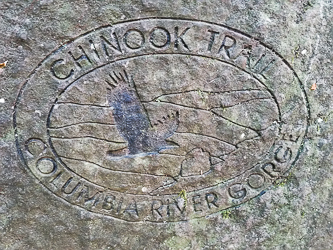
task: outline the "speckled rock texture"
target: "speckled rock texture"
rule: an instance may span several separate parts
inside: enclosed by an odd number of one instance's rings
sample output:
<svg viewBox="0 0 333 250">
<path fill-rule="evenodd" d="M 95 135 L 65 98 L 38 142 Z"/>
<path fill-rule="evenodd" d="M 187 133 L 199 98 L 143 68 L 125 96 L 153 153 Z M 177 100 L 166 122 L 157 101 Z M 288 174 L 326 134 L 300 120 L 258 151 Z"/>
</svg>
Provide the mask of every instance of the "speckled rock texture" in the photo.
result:
<svg viewBox="0 0 333 250">
<path fill-rule="evenodd" d="M 333 249 L 333 82 L 332 78 L 333 2 L 328 0 L 296 1 L 224 1 L 211 0 L 193 1 L 125 0 L 121 1 L 9 0 L 0 2 L 0 63 L 7 62 L 0 72 L 0 249 L 314 249 Z"/>
</svg>

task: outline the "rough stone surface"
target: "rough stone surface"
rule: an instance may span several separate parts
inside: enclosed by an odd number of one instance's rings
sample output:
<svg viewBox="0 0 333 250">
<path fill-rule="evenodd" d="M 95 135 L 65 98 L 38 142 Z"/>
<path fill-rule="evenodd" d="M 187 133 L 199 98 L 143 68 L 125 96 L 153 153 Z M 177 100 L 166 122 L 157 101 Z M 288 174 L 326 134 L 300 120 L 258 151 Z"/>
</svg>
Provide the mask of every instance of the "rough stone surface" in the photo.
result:
<svg viewBox="0 0 333 250">
<path fill-rule="evenodd" d="M 0 249 L 333 249 L 333 160 L 331 150 L 333 146 L 332 47 L 333 2 L 324 0 L 304 1 L 115 1 L 25 1 L 11 0 L 0 2 L 1 20 L 0 63 L 8 61 L 7 66 L 0 69 Z M 82 48 L 89 53 L 82 57 Z M 67 77 L 72 68 L 74 74 Z"/>
</svg>

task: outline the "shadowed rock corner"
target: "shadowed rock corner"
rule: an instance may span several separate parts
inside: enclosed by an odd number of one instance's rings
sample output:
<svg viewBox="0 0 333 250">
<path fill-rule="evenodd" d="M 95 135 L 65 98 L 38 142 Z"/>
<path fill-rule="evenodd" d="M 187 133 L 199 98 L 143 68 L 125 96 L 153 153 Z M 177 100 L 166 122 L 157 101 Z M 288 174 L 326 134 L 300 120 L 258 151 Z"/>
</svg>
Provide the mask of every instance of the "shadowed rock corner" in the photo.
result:
<svg viewBox="0 0 333 250">
<path fill-rule="evenodd" d="M 119 157 L 129 155 L 134 155 L 142 153 L 157 153 L 163 149 L 178 146 L 173 143 L 165 141 L 166 139 L 172 136 L 177 129 L 179 124 L 179 112 L 176 112 L 163 117 L 152 125 L 147 112 L 142 104 L 136 89 L 135 83 L 132 77 L 129 77 L 126 71 L 122 73 L 117 73 L 109 74 L 112 81 L 106 81 L 110 87 L 107 90 L 107 94 L 109 105 L 111 106 L 117 129 L 121 135 L 128 143 L 128 147 L 115 151 L 109 151 L 108 155 L 112 157 Z"/>
</svg>

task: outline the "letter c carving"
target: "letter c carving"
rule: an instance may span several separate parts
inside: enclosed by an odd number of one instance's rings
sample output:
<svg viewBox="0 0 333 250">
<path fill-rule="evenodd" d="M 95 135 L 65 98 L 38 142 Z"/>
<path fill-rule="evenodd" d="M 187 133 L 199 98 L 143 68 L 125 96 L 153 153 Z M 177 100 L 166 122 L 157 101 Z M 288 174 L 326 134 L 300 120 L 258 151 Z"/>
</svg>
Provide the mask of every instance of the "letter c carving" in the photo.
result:
<svg viewBox="0 0 333 250">
<path fill-rule="evenodd" d="M 74 71 L 72 68 L 69 73 L 69 74 L 66 75 L 68 76 L 62 77 L 56 74 L 55 67 L 60 64 L 65 64 L 63 63 L 64 59 L 59 59 L 55 61 L 52 64 L 50 69 L 52 73 L 55 77 L 59 79 L 64 80 L 68 78 L 73 75 Z"/>
</svg>

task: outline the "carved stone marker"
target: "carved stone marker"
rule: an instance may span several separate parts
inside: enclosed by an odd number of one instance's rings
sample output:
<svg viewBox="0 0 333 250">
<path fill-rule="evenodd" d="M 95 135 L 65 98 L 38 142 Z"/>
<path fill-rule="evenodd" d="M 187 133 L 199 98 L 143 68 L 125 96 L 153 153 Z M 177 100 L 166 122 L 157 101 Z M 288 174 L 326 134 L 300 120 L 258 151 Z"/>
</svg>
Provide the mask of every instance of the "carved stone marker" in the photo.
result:
<svg viewBox="0 0 333 250">
<path fill-rule="evenodd" d="M 50 197 L 61 207 L 62 222 L 69 219 L 80 228 L 81 223 L 80 215 L 70 216 L 78 211 L 93 221 L 108 221 L 112 227 L 92 225 L 94 234 L 101 233 L 102 240 L 95 245 L 86 239 L 76 245 L 69 243 L 56 243 L 56 249 L 137 249 L 245 249 L 274 249 L 278 241 L 261 246 L 253 237 L 250 244 L 242 240 L 226 240 L 221 234 L 227 229 L 229 234 L 241 239 L 255 230 L 255 220 L 265 225 L 266 208 L 272 214 L 280 206 L 273 203 L 283 200 L 278 186 L 286 185 L 296 171 L 297 186 L 303 181 L 298 172 L 310 171 L 310 164 L 305 160 L 314 149 L 310 149 L 309 139 L 318 135 L 318 122 L 311 113 L 312 91 L 317 91 L 317 81 L 309 87 L 308 79 L 294 61 L 301 55 L 306 55 L 307 50 L 298 48 L 288 52 L 269 40 L 282 38 L 283 34 L 265 38 L 252 34 L 240 20 L 229 23 L 206 16 L 199 19 L 190 14 L 178 16 L 175 9 L 173 13 L 154 16 L 148 15 L 160 3 L 141 1 L 146 15 L 132 14 L 130 18 L 121 17 L 110 23 L 104 18 L 97 25 L 86 25 L 79 31 L 70 34 L 70 41 L 59 43 L 38 57 L 40 62 L 32 65 L 29 73 L 22 74 L 25 79 L 15 90 L 19 92 L 15 100 L 13 94 L 13 134 L 11 150 L 16 150 L 26 171 L 21 173 L 37 182 L 32 187 L 39 187 L 34 194 Z M 44 248 L 55 241 L 46 235 L 41 245 L 29 243 L 26 248 Z M 3 248 L 16 249 L 6 233 Z M 296 239 L 282 249 L 297 249 Z M 329 229 L 333 228 L 331 221 L 323 230 L 333 237 Z M 53 207 L 36 197 L 39 206 Z M 300 201 L 310 193 L 301 188 L 304 194 L 298 196 Z M 317 249 L 302 243 L 300 249 Z M 85 17 L 89 24 L 97 13 Z M 239 9 L 233 13 L 237 16 L 245 18 Z M 294 192 L 290 185 L 284 196 Z M 110 4 L 95 10 L 118 6 Z M 71 232 L 78 239 L 82 232 Z M 147 243 L 147 237 L 153 238 L 155 243 Z M 306 62 L 312 64 L 316 53 Z M 294 53 L 296 59 L 290 59 L 288 53 Z M 332 180 L 321 186 L 332 186 Z M 320 249 L 329 249 L 329 242 Z M 329 120 L 331 113 L 327 113 L 324 119 Z M 326 170 L 327 179 L 333 172 Z M 28 206 L 25 211 L 30 217 L 30 211 Z M 260 228 L 260 234 L 269 233 Z M 126 238 L 127 243 L 118 242 Z M 328 99 L 322 103 L 331 104 Z M 215 233 L 205 233 L 212 229 Z M 178 238 L 173 241 L 174 233 Z M 331 201 L 330 195 L 325 201 Z M 214 243 L 207 242 L 214 238 Z"/>
<path fill-rule="evenodd" d="M 92 31 L 63 46 L 48 56 L 32 74 L 22 88 L 15 107 L 14 121 L 20 154 L 33 174 L 54 194 L 87 210 L 129 221 L 177 221 L 200 217 L 240 204 L 258 195 L 288 170 L 296 161 L 308 127 L 307 98 L 302 84 L 290 65 L 276 52 L 250 36 L 228 27 L 206 22 L 177 19 L 151 19 L 147 18 L 117 24 Z M 183 202 L 179 194 L 184 189 L 187 193 L 187 203 Z M 36 117 L 36 109 L 40 115 Z"/>
</svg>

